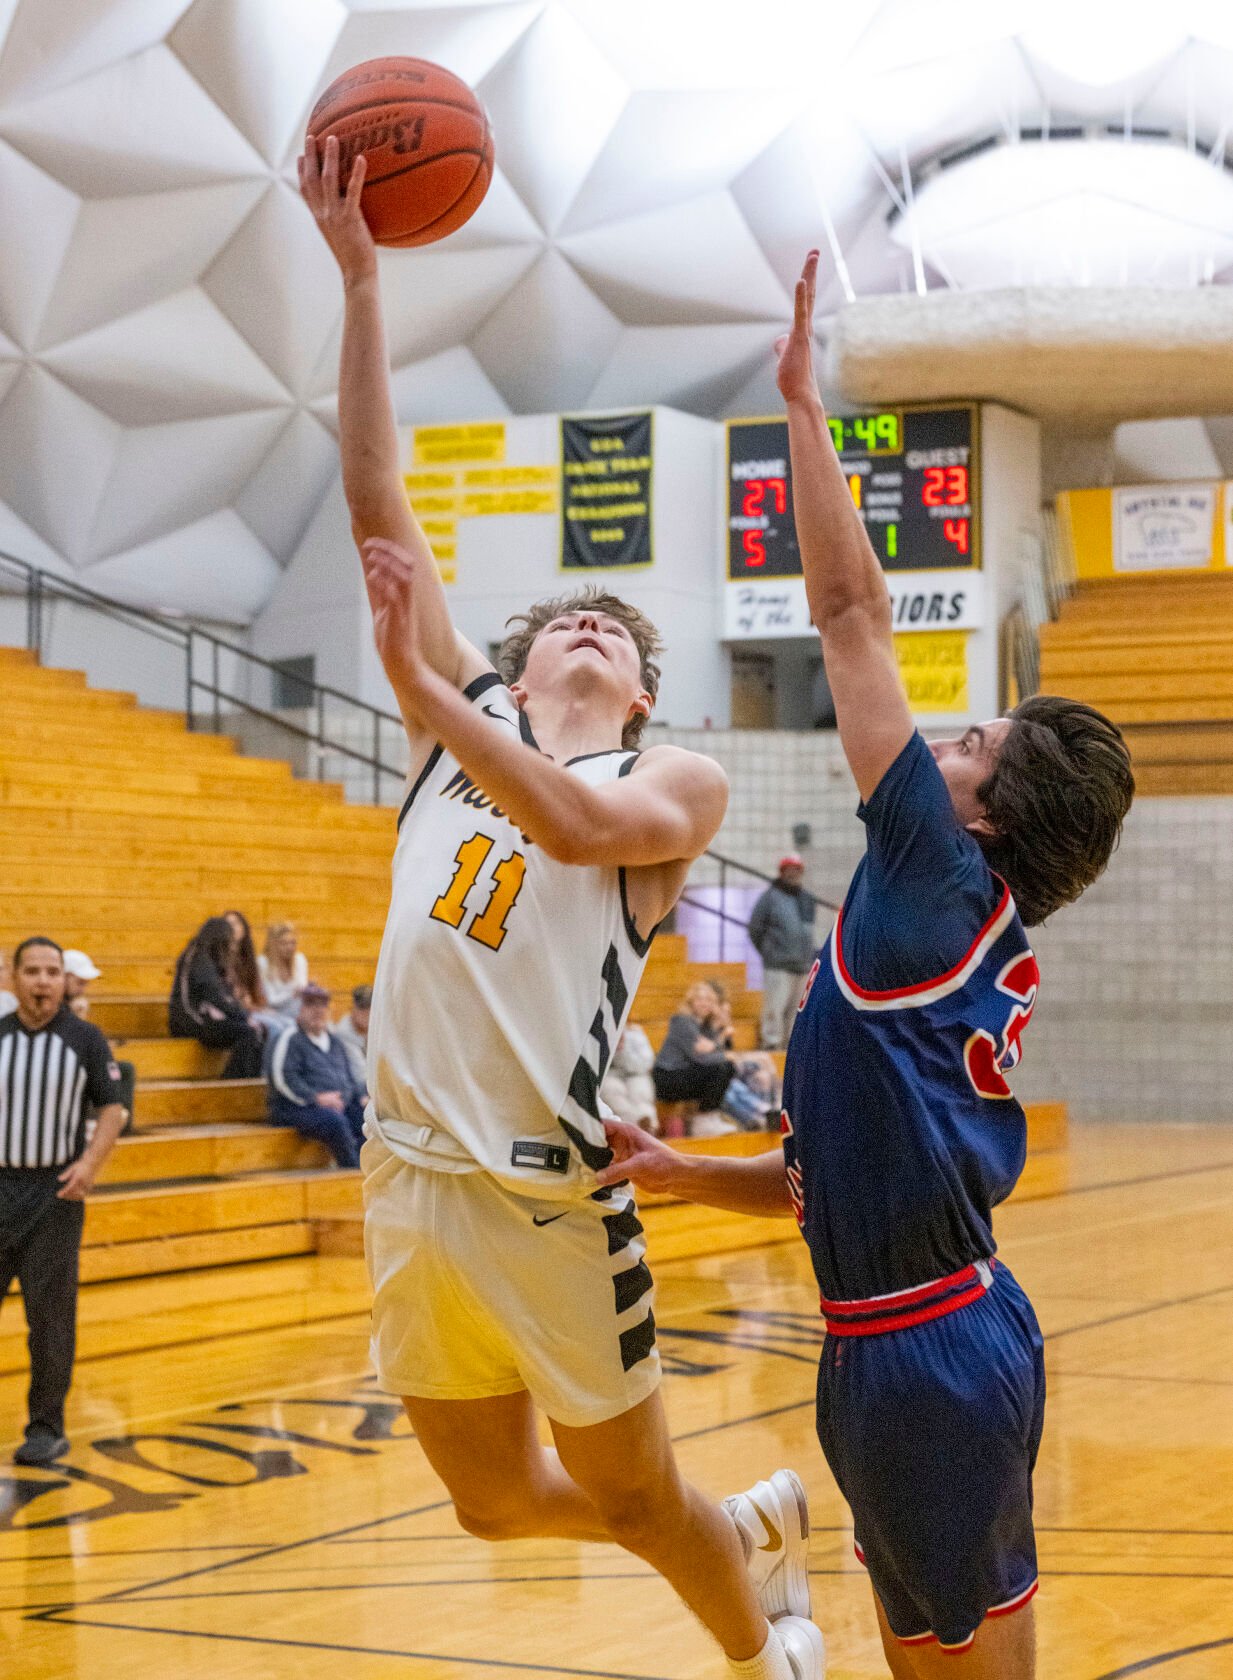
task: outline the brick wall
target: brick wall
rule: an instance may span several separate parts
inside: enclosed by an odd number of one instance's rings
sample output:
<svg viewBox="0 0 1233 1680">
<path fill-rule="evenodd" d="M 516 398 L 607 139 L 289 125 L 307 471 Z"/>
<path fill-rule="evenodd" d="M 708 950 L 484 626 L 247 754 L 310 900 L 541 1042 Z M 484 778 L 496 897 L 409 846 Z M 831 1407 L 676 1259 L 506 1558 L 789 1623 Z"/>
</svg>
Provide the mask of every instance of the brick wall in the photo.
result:
<svg viewBox="0 0 1233 1680">
<path fill-rule="evenodd" d="M 1233 1120 L 1233 798 L 1160 798 L 1139 800 L 1128 819 L 1122 844 L 1105 876 L 1081 900 L 1032 934 L 1042 969 L 1041 999 L 1025 1041 L 1025 1060 L 1013 1080 L 1025 1100 L 1066 1099 L 1076 1119 Z M 715 757 L 729 773 L 733 795 L 717 848 L 768 871 L 790 844 L 793 823 L 809 822 L 814 843 L 805 850 L 811 884 L 826 897 L 840 898 L 863 845 L 853 785 L 834 734 L 674 731 L 670 739 Z"/>
</svg>

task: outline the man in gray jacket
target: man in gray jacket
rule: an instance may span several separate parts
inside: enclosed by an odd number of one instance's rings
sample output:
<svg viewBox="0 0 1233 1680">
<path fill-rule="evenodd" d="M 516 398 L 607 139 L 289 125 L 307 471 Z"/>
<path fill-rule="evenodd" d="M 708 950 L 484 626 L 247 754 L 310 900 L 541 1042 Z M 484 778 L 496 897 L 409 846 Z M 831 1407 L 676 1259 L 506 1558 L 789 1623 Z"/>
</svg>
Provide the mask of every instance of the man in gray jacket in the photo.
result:
<svg viewBox="0 0 1233 1680">
<path fill-rule="evenodd" d="M 815 902 L 802 886 L 804 867 L 801 857 L 791 853 L 780 860 L 777 878 L 755 902 L 749 925 L 749 936 L 762 961 L 764 970 L 761 1044 L 764 1049 L 776 1050 L 787 1045 L 805 979 L 812 965 L 815 952 L 814 924 Z"/>
</svg>

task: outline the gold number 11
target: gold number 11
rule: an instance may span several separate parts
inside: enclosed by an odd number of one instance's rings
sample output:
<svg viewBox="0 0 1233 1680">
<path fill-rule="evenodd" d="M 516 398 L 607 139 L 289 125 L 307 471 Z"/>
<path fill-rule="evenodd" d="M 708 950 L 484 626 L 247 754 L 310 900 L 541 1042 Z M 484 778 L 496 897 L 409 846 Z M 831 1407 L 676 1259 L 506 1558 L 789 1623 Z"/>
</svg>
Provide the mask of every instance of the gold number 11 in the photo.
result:
<svg viewBox="0 0 1233 1680">
<path fill-rule="evenodd" d="M 507 934 L 506 920 L 519 895 L 525 875 L 525 858 L 518 852 L 497 864 L 493 872 L 493 888 L 486 907 L 473 917 L 465 935 L 493 950 L 499 949 Z M 429 916 L 455 928 L 461 927 L 465 913 L 465 901 L 492 849 L 493 840 L 477 833 L 460 845 L 456 854 L 456 869 L 449 886 L 433 905 Z"/>
</svg>

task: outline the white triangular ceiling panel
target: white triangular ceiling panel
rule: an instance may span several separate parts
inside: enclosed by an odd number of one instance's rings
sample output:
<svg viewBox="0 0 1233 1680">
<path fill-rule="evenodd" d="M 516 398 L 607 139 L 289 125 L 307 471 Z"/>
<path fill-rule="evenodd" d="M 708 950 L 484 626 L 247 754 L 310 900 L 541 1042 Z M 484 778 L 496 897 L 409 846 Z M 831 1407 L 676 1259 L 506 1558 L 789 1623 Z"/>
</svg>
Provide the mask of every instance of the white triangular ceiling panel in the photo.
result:
<svg viewBox="0 0 1233 1680">
<path fill-rule="evenodd" d="M 298 142 L 311 97 L 348 14 L 338 0 L 196 0 L 170 38 L 173 49 L 214 100 L 271 165 L 283 163 L 293 138 Z"/>
<path fill-rule="evenodd" d="M 280 564 L 290 559 L 329 484 L 337 477 L 339 469 L 337 442 L 321 422 L 305 411 L 295 413 L 264 459 L 235 498 L 235 509 Z"/>
<path fill-rule="evenodd" d="M 407 365 L 394 372 L 391 389 L 399 424 L 500 417 L 509 412 L 509 405 L 468 348 L 458 346 L 434 356 Z"/>
<path fill-rule="evenodd" d="M 114 65 L 82 81 L 30 101 L 9 105 L 0 112 L 0 135 L 81 196 L 98 198 L 172 190 L 206 182 L 266 172 L 263 162 L 170 50 L 161 45 Z"/>
<path fill-rule="evenodd" d="M 539 14 L 543 0 L 514 0 L 507 4 L 440 6 L 413 9 L 402 5 L 387 9 L 354 11 L 342 31 L 320 80 L 319 92 L 343 72 L 370 58 L 403 55 L 421 57 L 444 66 L 473 87 L 492 69 Z"/>
<path fill-rule="evenodd" d="M 0 498 L 0 551 L 18 558 L 27 564 L 72 579 L 75 575 L 75 568 L 68 562 L 8 505 Z"/>
<path fill-rule="evenodd" d="M 382 286 L 390 361 L 393 366 L 427 357 L 449 343 L 468 338 L 535 263 L 538 253 L 534 246 L 503 247 L 458 253 L 446 243 L 439 247 L 410 251 L 390 251 L 381 253 Z M 337 387 L 341 301 L 338 322 L 319 364 L 311 386 L 317 394 Z"/>
<path fill-rule="evenodd" d="M 545 229 L 557 229 L 612 132 L 629 95 L 629 89 L 574 18 L 560 6 L 549 6 L 484 82 L 481 91 L 499 138 L 499 154 L 503 168 Z"/>
<path fill-rule="evenodd" d="M 551 249 L 509 294 L 469 342 L 476 358 L 516 412 L 531 413 L 557 407 L 581 407 L 618 339 L 620 330 L 618 321 L 559 252 Z M 570 321 L 570 330 L 563 333 L 560 323 Z"/>
<path fill-rule="evenodd" d="M 0 250 L 0 326 L 26 348 L 32 347 L 68 252 L 81 203 L 77 197 L 11 147 L 0 142 L 0 203 L 8 233 Z"/>
<path fill-rule="evenodd" d="M 25 0 L 0 53 L 0 97 L 27 99 L 88 76 L 109 65 L 157 44 L 185 10 L 190 0 L 38 0 L 33 4 Z M 0 36 L 4 10 L 0 7 Z"/>
<path fill-rule="evenodd" d="M 718 193 L 563 239 L 561 247 L 592 289 L 621 319 L 632 325 L 679 325 L 762 320 L 783 316 L 788 310 L 787 294 L 768 264 L 729 193 Z"/>
<path fill-rule="evenodd" d="M 488 190 L 480 207 L 462 228 L 450 236 L 445 249 L 451 252 L 486 249 L 492 246 L 526 244 L 543 246 L 546 242 L 544 230 L 511 184 L 509 179 L 499 164 L 495 168 Z"/>
<path fill-rule="evenodd" d="M 90 533 L 91 558 L 104 558 L 193 523 L 236 499 L 271 448 L 287 420 L 285 410 L 279 409 L 129 429 L 124 433 Z"/>
<path fill-rule="evenodd" d="M 231 324 L 198 288 L 189 288 L 161 302 L 59 346 L 43 358 L 75 390 L 125 425 L 140 426 L 289 404 L 289 394 Z"/>
<path fill-rule="evenodd" d="M 773 358 L 772 341 L 783 328 L 783 322 L 697 327 L 625 328 L 604 369 L 587 398 L 588 405 L 600 408 L 651 403 L 661 403 L 708 413 L 722 407 L 725 400 L 746 383 L 763 362 Z"/>
<path fill-rule="evenodd" d="M 268 597 L 279 577 L 278 565 L 235 512 L 226 508 L 191 526 L 89 567 L 82 581 L 91 588 L 155 610 L 169 610 L 217 623 L 247 624 Z"/>
<path fill-rule="evenodd" d="M 245 179 L 170 192 L 82 202 L 59 279 L 42 320 L 37 339 L 40 346 L 50 346 L 153 303 L 192 284 L 235 233 L 263 191 L 261 181 Z"/>
<path fill-rule="evenodd" d="M 204 290 L 290 391 L 305 390 L 342 309 L 342 286 L 338 266 L 299 196 L 281 182 L 271 183 L 246 221 L 201 281 Z M 271 298 L 279 299 L 279 307 L 271 308 Z"/>
<path fill-rule="evenodd" d="M 121 429 L 41 368 L 27 365 L 12 385 L 0 411 L 0 433 L 6 442 L 0 453 L 0 496 L 42 539 L 75 564 L 87 557 L 90 528 L 121 440 Z"/>
<path fill-rule="evenodd" d="M 784 129 L 792 114 L 775 95 L 732 91 L 681 94 L 643 93 L 634 95 L 625 106 L 562 224 L 563 236 L 602 226 L 723 189 Z"/>
</svg>

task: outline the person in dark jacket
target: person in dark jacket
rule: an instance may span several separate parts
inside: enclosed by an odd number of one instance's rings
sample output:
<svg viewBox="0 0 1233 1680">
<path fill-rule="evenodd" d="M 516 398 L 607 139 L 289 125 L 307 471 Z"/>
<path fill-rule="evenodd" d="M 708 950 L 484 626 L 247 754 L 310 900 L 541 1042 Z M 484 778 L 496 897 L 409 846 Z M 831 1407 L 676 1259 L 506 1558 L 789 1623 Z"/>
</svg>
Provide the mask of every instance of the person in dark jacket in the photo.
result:
<svg viewBox="0 0 1233 1680">
<path fill-rule="evenodd" d="M 725 1051 L 708 1032 L 708 1025 L 718 1006 L 718 1000 L 713 988 L 704 982 L 698 982 L 686 992 L 683 1009 L 671 1017 L 667 1033 L 655 1061 L 653 1075 L 657 1099 L 664 1103 L 696 1102 L 704 1112 L 718 1109 L 735 1074 L 735 1068 Z"/>
<path fill-rule="evenodd" d="M 302 991 L 296 1026 L 273 1041 L 267 1070 L 269 1114 L 274 1123 L 294 1127 L 301 1135 L 323 1141 L 341 1167 L 357 1167 L 363 1136 L 364 1095 L 355 1084 L 345 1046 L 329 1030 L 330 992 L 310 982 Z"/>
<path fill-rule="evenodd" d="M 169 1030 L 171 1037 L 194 1039 L 209 1048 L 224 1048 L 231 1051 L 223 1070 L 222 1078 L 253 1078 L 261 1076 L 265 1032 L 259 1022 L 254 1021 L 235 992 L 232 976 L 235 937 L 225 916 L 208 919 L 178 957 L 169 1006 Z"/>
<path fill-rule="evenodd" d="M 749 936 L 762 961 L 764 973 L 763 1007 L 760 1032 L 762 1049 L 775 1050 L 787 1045 L 805 981 L 815 957 L 814 900 L 803 887 L 804 866 L 801 857 L 791 853 L 780 860 L 777 878 L 755 902 L 749 925 Z"/>
</svg>

